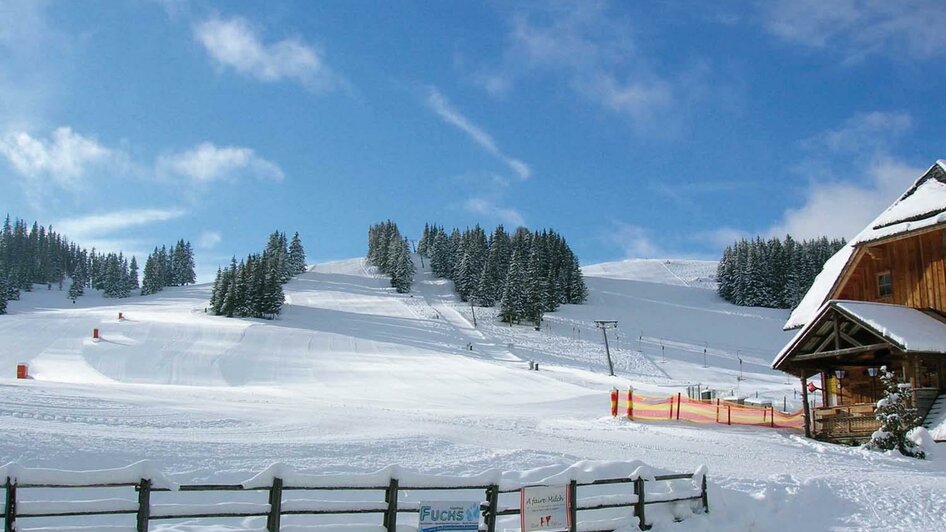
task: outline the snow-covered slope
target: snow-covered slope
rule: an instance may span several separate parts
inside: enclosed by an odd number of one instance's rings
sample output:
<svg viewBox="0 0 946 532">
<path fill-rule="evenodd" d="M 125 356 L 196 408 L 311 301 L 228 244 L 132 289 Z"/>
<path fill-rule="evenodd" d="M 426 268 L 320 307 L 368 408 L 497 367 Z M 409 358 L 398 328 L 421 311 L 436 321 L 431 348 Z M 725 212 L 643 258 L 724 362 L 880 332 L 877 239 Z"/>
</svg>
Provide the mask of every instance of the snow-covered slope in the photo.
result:
<svg viewBox="0 0 946 532">
<path fill-rule="evenodd" d="M 644 281 L 665 284 L 716 289 L 716 273 L 718 262 L 712 261 L 677 259 L 629 259 L 624 261 L 609 262 L 583 266 L 583 271 L 587 276 L 626 280 Z"/>
<path fill-rule="evenodd" d="M 430 473 L 469 474 L 491 468 L 522 470 L 589 459 L 640 460 L 674 471 L 690 471 L 702 464 L 709 466 L 712 513 L 665 529 L 733 530 L 941 528 L 946 524 L 946 464 L 942 459 L 923 462 L 808 441 L 793 432 L 740 427 L 634 423 L 608 418 L 607 389 L 631 384 L 645 393 L 676 393 L 692 382 L 793 403 L 794 382 L 769 370 L 766 363 L 791 333 L 781 331 L 785 311 L 735 307 L 719 300 L 711 290 L 589 275 L 590 302 L 550 314 L 542 330 L 495 323 L 491 309 L 472 309 L 454 298 L 450 284 L 421 271 L 412 294 L 397 294 L 358 259 L 319 265 L 286 285 L 287 305 L 278 321 L 228 319 L 204 313 L 209 286 L 167 289 L 158 295 L 115 301 L 87 295 L 74 306 L 61 293 L 39 290 L 10 305 L 11 315 L 0 317 L 0 419 L 5 429 L 0 445 L 0 463 L 13 460 L 27 466 L 74 469 L 123 466 L 141 459 L 153 459 L 177 481 L 227 482 L 244 479 L 277 459 L 314 472 L 366 472 L 394 463 Z M 611 341 L 617 377 L 608 377 L 600 333 L 590 322 L 595 319 L 618 319 Z M 35 380 L 13 380 L 17 362 L 29 363 Z M 247 520 L 225 530 L 260 529 L 261 521 Z M 539 361 L 540 371 L 527 371 L 528 360 Z M 91 341 L 92 328 L 100 329 L 101 342 Z M 738 380 L 741 357 L 744 380 Z"/>
</svg>

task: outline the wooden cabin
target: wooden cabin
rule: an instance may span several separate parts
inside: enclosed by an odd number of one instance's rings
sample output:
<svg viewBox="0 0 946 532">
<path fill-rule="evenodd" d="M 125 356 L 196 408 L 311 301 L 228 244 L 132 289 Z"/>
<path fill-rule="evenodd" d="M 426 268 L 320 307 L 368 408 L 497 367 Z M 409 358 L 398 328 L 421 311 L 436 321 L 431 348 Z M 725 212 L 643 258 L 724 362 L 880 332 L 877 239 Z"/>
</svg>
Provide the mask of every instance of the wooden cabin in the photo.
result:
<svg viewBox="0 0 946 532">
<path fill-rule="evenodd" d="M 879 425 L 874 416 L 874 406 L 882 391 L 877 371 L 884 366 L 912 385 L 912 401 L 927 426 L 938 421 L 946 409 L 946 162 L 938 161 L 909 188 L 903 195 L 825 264 L 824 268 L 785 326 L 801 329 L 776 357 L 772 367 L 800 377 L 807 418 L 806 435 L 835 442 L 859 442 L 867 440 Z M 812 377 L 822 392 L 822 401 L 811 409 L 807 394 Z"/>
</svg>

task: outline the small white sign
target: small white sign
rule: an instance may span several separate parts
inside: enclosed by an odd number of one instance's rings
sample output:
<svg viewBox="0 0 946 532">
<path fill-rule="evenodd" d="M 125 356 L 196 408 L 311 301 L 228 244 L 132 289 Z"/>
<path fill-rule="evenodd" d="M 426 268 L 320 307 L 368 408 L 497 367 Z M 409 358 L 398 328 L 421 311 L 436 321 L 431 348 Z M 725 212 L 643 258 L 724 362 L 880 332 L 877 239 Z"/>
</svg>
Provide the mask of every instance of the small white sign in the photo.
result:
<svg viewBox="0 0 946 532">
<path fill-rule="evenodd" d="M 480 502 L 445 501 L 437 502 L 421 502 L 419 509 L 419 523 L 418 532 L 478 532 L 480 517 Z"/>
<path fill-rule="evenodd" d="M 569 514 L 568 509 L 571 503 L 568 496 L 568 490 L 566 486 L 532 486 L 522 488 L 520 495 L 521 521 L 520 525 L 522 532 L 564 532 L 569 530 Z"/>
</svg>

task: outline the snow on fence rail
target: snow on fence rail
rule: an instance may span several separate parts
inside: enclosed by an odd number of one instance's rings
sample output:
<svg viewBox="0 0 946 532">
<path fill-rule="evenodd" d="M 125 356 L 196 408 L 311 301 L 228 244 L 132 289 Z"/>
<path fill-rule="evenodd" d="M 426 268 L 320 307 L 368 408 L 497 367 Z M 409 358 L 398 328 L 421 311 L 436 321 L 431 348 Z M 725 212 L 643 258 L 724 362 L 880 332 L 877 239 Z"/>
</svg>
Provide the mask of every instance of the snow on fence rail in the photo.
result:
<svg viewBox="0 0 946 532">
<path fill-rule="evenodd" d="M 481 492 L 479 531 L 495 532 L 499 521 L 520 515 L 519 490 L 529 486 L 562 486 L 568 493 L 569 532 L 608 532 L 636 525 L 643 530 L 650 528 L 645 514 L 648 504 L 686 505 L 686 513 L 709 511 L 705 468 L 701 466 L 694 473 L 670 474 L 638 462 L 580 462 L 552 475 L 544 474 L 547 468 L 524 472 L 489 471 L 476 476 L 454 477 L 422 474 L 393 466 L 365 475 L 312 475 L 299 473 L 279 463 L 240 484 L 174 484 L 146 461 L 118 469 L 94 471 L 68 471 L 26 468 L 13 463 L 0 467 L 0 478 L 4 478 L 4 532 L 18 531 L 17 520 L 115 516 L 134 516 L 135 530 L 147 532 L 152 521 L 172 519 L 265 518 L 267 531 L 279 531 L 284 516 L 350 516 L 356 514 L 380 514 L 381 524 L 356 523 L 323 525 L 325 529 L 354 528 L 384 531 L 416 530 L 416 526 L 398 526 L 398 514 L 418 514 L 420 497 L 455 499 L 458 491 Z M 234 492 L 266 494 L 266 502 L 243 502 L 231 500 L 212 502 L 164 503 L 152 501 L 153 495 L 173 492 L 185 497 L 196 492 L 213 492 L 219 497 L 234 498 Z M 364 498 L 360 493 L 373 492 L 379 497 L 374 501 L 285 498 L 291 491 L 330 492 Z M 95 490 L 133 488 L 135 497 L 78 499 Z M 65 490 L 75 498 L 63 500 L 23 500 L 21 495 L 31 490 L 44 494 Z M 670 508 L 675 520 L 681 519 L 679 506 Z M 509 522 L 502 522 L 503 529 L 508 531 Z M 581 511 L 586 519 L 578 520 Z"/>
<path fill-rule="evenodd" d="M 614 389 L 610 393 L 612 418 L 622 413 L 630 420 L 661 421 L 688 421 L 700 424 L 750 425 L 776 428 L 785 428 L 804 429 L 805 423 L 802 409 L 791 413 L 780 412 L 771 406 L 756 406 L 744 405 L 719 399 L 704 401 L 682 396 L 682 392 L 668 396 L 652 396 L 639 394 L 630 389 L 624 393 Z"/>
</svg>

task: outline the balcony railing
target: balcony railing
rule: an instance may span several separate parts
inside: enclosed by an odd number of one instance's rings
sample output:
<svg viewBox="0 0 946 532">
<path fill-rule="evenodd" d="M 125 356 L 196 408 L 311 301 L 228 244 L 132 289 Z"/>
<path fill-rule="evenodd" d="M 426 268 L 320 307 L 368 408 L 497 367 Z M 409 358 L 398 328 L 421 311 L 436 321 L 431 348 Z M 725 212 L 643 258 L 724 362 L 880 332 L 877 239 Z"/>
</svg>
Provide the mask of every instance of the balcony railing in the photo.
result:
<svg viewBox="0 0 946 532">
<path fill-rule="evenodd" d="M 844 439 L 866 439 L 879 428 L 879 421 L 874 417 L 874 403 L 861 404 L 816 408 L 813 413 L 814 421 L 814 436 L 829 440 Z"/>
</svg>

